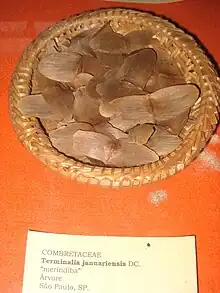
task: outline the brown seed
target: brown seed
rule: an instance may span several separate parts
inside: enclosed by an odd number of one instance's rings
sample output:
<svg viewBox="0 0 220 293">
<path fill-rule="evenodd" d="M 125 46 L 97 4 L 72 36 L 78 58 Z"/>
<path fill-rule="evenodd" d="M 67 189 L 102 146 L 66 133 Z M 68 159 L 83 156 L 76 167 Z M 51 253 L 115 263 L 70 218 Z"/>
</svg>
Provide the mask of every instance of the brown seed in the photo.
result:
<svg viewBox="0 0 220 293">
<path fill-rule="evenodd" d="M 111 68 L 113 68 L 121 66 L 124 60 L 124 59 L 123 55 L 119 53 L 120 54 L 113 54 L 101 52 L 96 51 L 96 55 L 103 63 Z"/>
<path fill-rule="evenodd" d="M 54 147 L 61 152 L 69 156 L 80 157 L 82 153 L 75 151 L 73 153 L 73 146 L 72 148 L 73 140 L 73 135 L 79 130 L 90 131 L 94 128 L 89 124 L 83 123 L 72 123 L 67 126 L 54 130 L 49 133 L 49 137 Z"/>
<path fill-rule="evenodd" d="M 154 119 L 150 104 L 149 103 L 149 95 L 135 95 L 131 96 L 126 96 L 121 98 L 117 98 L 109 103 L 114 106 L 121 114 L 124 119 L 127 120 L 137 120 L 139 124 L 150 123 L 154 123 Z"/>
<path fill-rule="evenodd" d="M 88 73 L 94 76 L 103 76 L 104 74 L 108 69 L 100 60 L 94 57 L 88 56 L 83 56 L 82 59 L 82 69 L 81 71 L 85 73 Z"/>
<path fill-rule="evenodd" d="M 119 167 L 129 167 L 147 164 L 150 163 L 157 161 L 159 159 L 158 155 L 147 147 L 145 146 L 127 142 L 127 140 L 123 139 L 119 139 L 120 147 L 117 151 L 116 150 L 110 158 L 108 162 L 112 165 Z"/>
<path fill-rule="evenodd" d="M 189 110 L 191 106 L 195 103 L 199 96 L 199 92 L 198 88 L 194 85 L 190 84 L 182 85 L 173 86 L 161 89 L 151 94 L 149 98 L 150 99 L 150 103 L 153 109 L 154 117 L 158 123 L 172 119 L 181 114 Z"/>
<path fill-rule="evenodd" d="M 158 72 L 153 72 L 153 73 L 147 82 L 146 86 L 145 86 L 144 90 L 146 90 L 146 92 L 151 93 L 152 93 L 157 90 L 160 89 L 161 89 L 161 87 L 158 81 L 158 76 L 159 76 Z"/>
<path fill-rule="evenodd" d="M 58 47 L 58 50 L 59 52 L 68 50 L 68 46 L 69 47 L 71 42 L 70 39 L 64 38 L 66 37 L 61 37 L 61 39 L 59 39 L 59 43 L 57 47 Z"/>
<path fill-rule="evenodd" d="M 76 53 L 66 52 L 59 52 L 61 53 L 52 54 L 47 56 L 39 62 L 39 67 L 38 65 L 39 72 L 45 76 L 46 77 L 50 79 L 62 82 L 72 82 L 77 74 L 79 73 L 82 65 L 82 56 Z"/>
<path fill-rule="evenodd" d="M 111 29 L 108 28 L 111 26 L 107 25 L 109 26 L 103 27 L 94 35 L 89 44 L 91 48 L 95 51 L 114 54 L 122 53 L 126 53 L 127 51 L 127 44 L 125 40 L 124 36 L 121 35 L 115 32 Z"/>
<path fill-rule="evenodd" d="M 97 30 L 96 31 L 92 36 L 92 38 L 96 37 L 96 36 L 101 34 L 104 33 L 110 32 L 114 32 L 110 24 L 112 22 L 110 21 L 107 22 L 103 24 L 105 25 L 102 25 L 100 28 L 96 29 L 98 28 L 93 28 Z"/>
<path fill-rule="evenodd" d="M 110 79 L 114 79 L 116 74 L 118 70 L 118 68 L 113 68 L 109 70 L 104 74 L 104 78 L 107 80 Z"/>
<path fill-rule="evenodd" d="M 57 125 L 57 129 L 60 128 L 65 127 L 72 123 L 76 123 L 75 122 L 77 123 L 74 118 L 68 121 L 64 121 L 64 120 L 59 121 Z"/>
<path fill-rule="evenodd" d="M 183 129 L 186 124 L 188 120 L 189 110 L 178 115 L 172 119 L 165 121 L 161 122 L 160 125 L 165 127 L 170 133 L 178 135 Z"/>
<path fill-rule="evenodd" d="M 185 82 L 184 77 L 179 75 L 177 76 L 159 73 L 158 74 L 158 71 L 154 72 L 148 81 L 148 82 L 146 85 L 145 90 L 149 93 L 151 93 L 160 89 L 171 86 L 185 84 Z"/>
<path fill-rule="evenodd" d="M 156 130 L 149 140 L 147 144 L 147 146 L 151 148 L 153 150 L 160 156 L 164 156 L 172 152 L 180 145 L 181 141 L 181 140 L 178 136 L 174 135 L 171 134 L 164 129 L 159 127 L 156 127 Z"/>
<path fill-rule="evenodd" d="M 90 131 L 84 131 L 78 130 L 73 136 L 73 152 L 79 152 L 79 150 L 82 155 L 104 162 L 106 164 L 112 155 L 117 149 L 117 145 L 116 141 L 103 134 Z"/>
<path fill-rule="evenodd" d="M 58 84 L 55 86 L 51 87 L 47 87 L 42 93 L 45 100 L 50 106 L 53 112 L 55 113 L 59 113 L 63 119 L 67 120 L 71 120 L 73 116 L 73 112 L 74 98 L 72 91 L 69 89 L 65 89 Z"/>
<path fill-rule="evenodd" d="M 143 49 L 139 51 L 135 52 L 131 54 L 126 58 L 125 58 L 124 62 L 120 68 L 119 69 L 116 75 L 117 78 L 126 80 L 143 89 L 144 89 L 149 79 L 152 74 L 155 64 L 156 64 L 157 56 L 154 50 L 149 48 L 147 49 Z"/>
<path fill-rule="evenodd" d="M 154 48 L 157 54 L 157 68 L 158 72 L 171 76 L 179 76 L 181 77 L 182 75 L 179 68 L 172 59 L 166 50 L 160 47 L 156 47 Z"/>
<path fill-rule="evenodd" d="M 93 75 L 94 76 L 103 76 L 106 71 L 108 71 L 109 68 L 104 65 L 100 60 L 94 57 L 88 56 L 83 56 L 82 59 L 82 72 L 88 73 Z"/>
<path fill-rule="evenodd" d="M 114 106 L 107 102 L 101 102 L 99 107 L 99 111 L 102 116 L 108 118 L 120 113 L 115 106 Z"/>
<path fill-rule="evenodd" d="M 109 102 L 115 99 L 126 96 L 135 95 L 142 95 L 146 93 L 142 90 L 142 89 L 135 86 L 129 82 L 121 80 L 115 79 L 117 78 L 113 78 L 107 80 L 102 83 L 98 84 L 96 88 L 98 90 L 97 91 L 105 102 Z"/>
<path fill-rule="evenodd" d="M 90 165 L 104 167 L 105 165 L 102 161 L 91 158 L 85 157 L 87 156 L 83 156 L 78 159 L 79 160 L 85 163 Z"/>
<path fill-rule="evenodd" d="M 109 121 L 110 124 L 119 129 L 125 132 L 132 128 L 138 124 L 139 124 L 139 120 L 138 117 L 135 121 L 135 119 L 129 120 L 130 119 L 125 119 L 121 116 L 123 115 L 118 115 L 111 117 Z"/>
<path fill-rule="evenodd" d="M 40 73 L 36 64 L 36 68 L 33 69 L 33 73 L 31 82 L 32 84 L 31 90 L 31 94 L 38 94 L 42 93 L 43 90 L 48 87 L 53 86 L 57 84 L 57 82 L 49 79 L 45 77 L 45 76 Z"/>
<path fill-rule="evenodd" d="M 77 74 L 72 83 L 71 84 L 73 87 L 77 89 L 78 88 L 83 86 L 87 86 L 89 82 L 93 77 L 94 76 L 88 73 L 82 73 L 84 72 Z"/>
<path fill-rule="evenodd" d="M 104 82 L 104 78 L 100 76 L 96 77 L 95 77 L 90 80 L 87 85 L 85 89 L 86 92 L 89 97 L 96 100 L 100 100 L 101 98 L 101 97 L 97 91 L 96 87 L 97 87 L 98 84 Z"/>
<path fill-rule="evenodd" d="M 45 119 L 41 119 L 41 124 L 42 122 L 43 127 L 47 134 L 52 131 L 57 129 L 58 127 L 58 125 L 60 121 L 49 120 Z"/>
<path fill-rule="evenodd" d="M 75 93 L 74 110 L 74 117 L 76 121 L 80 122 L 84 122 L 93 124 L 97 124 L 105 121 L 106 120 L 99 112 L 99 102 L 93 99 L 89 96 L 87 94 L 85 90 L 85 87 L 83 87 L 78 89 Z"/>
<path fill-rule="evenodd" d="M 152 124 L 140 124 L 142 125 L 138 125 L 128 131 L 128 135 L 129 135 L 128 141 L 132 143 L 142 144 L 142 145 L 147 143 L 147 142 L 153 133 L 154 132 L 154 128 Z"/>
<path fill-rule="evenodd" d="M 18 101 L 17 107 L 22 114 L 29 117 L 36 117 L 44 119 L 53 120 L 61 120 L 62 118 L 61 114 L 59 113 L 54 113 L 54 112 L 49 104 L 45 101 L 44 97 L 40 94 L 35 94 L 37 95 L 31 95 L 23 97 L 19 102 Z"/>
<path fill-rule="evenodd" d="M 70 51 L 77 53 L 78 53 L 81 55 L 86 55 L 95 56 L 95 55 L 93 51 L 90 47 L 89 45 L 89 41 L 92 37 L 97 31 L 97 28 L 92 28 L 94 29 L 87 30 L 73 37 L 71 40 L 67 50 Z"/>
<path fill-rule="evenodd" d="M 122 138 L 126 138 L 129 136 L 126 133 L 114 127 L 110 124 L 107 122 L 103 122 L 105 123 L 101 123 L 94 126 L 94 128 L 96 132 L 104 134 L 109 136 L 114 139 L 114 138 L 117 139 Z"/>
<path fill-rule="evenodd" d="M 125 38 L 128 44 L 128 53 L 131 53 L 132 51 L 136 51 L 147 47 L 149 45 L 153 35 L 151 28 L 146 30 L 141 30 L 133 31 L 125 35 Z"/>
</svg>

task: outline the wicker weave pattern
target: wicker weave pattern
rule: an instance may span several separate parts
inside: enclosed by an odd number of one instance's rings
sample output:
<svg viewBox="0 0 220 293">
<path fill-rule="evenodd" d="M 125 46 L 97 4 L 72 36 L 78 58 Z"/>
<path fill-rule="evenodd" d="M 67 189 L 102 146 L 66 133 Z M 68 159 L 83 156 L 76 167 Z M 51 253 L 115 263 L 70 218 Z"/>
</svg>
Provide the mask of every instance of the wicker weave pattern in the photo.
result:
<svg viewBox="0 0 220 293">
<path fill-rule="evenodd" d="M 182 31 L 169 22 L 158 17 L 152 16 L 151 14 L 125 9 L 106 9 L 98 11 L 89 12 L 76 16 L 72 17 L 53 26 L 42 33 L 29 46 L 24 52 L 16 68 L 11 81 L 9 96 L 10 96 L 10 111 L 12 120 L 18 137 L 25 146 L 39 159 L 51 168 L 72 179 L 76 179 L 81 182 L 110 187 L 120 187 L 124 186 L 131 187 L 137 186 L 166 178 L 175 174 L 180 171 L 192 161 L 204 147 L 215 129 L 218 121 L 219 113 L 220 80 L 215 71 L 211 63 L 198 46 L 191 36 L 187 35 Z M 184 142 L 173 152 L 159 161 L 154 163 L 139 167 L 125 168 L 110 168 L 90 166 L 76 161 L 61 154 L 52 147 L 50 142 L 40 125 L 37 119 L 23 117 L 16 107 L 17 101 L 31 92 L 31 82 L 33 65 L 43 52 L 46 44 L 50 39 L 54 38 L 59 46 L 66 39 L 94 26 L 101 25 L 110 19 L 114 30 L 123 34 L 135 29 L 144 29 L 149 26 L 153 29 L 155 36 L 166 49 L 177 63 L 185 77 L 186 81 L 197 83 L 201 90 L 201 97 L 192 110 L 190 115 L 198 120 L 189 134 L 185 130 L 181 134 Z"/>
</svg>

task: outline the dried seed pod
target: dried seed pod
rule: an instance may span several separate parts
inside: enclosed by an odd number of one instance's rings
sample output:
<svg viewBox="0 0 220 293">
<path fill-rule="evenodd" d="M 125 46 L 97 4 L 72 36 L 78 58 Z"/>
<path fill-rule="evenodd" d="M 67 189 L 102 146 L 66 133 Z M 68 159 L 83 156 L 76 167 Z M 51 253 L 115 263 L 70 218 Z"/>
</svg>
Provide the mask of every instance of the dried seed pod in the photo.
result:
<svg viewBox="0 0 220 293">
<path fill-rule="evenodd" d="M 24 97 L 17 105 L 29 116 L 39 117 L 54 147 L 62 153 L 88 164 L 103 166 L 130 167 L 146 164 L 157 161 L 160 156 L 164 156 L 173 151 L 180 145 L 181 139 L 176 134 L 183 138 L 189 127 L 188 115 L 192 106 L 199 97 L 199 91 L 195 85 L 179 85 L 186 83 L 179 68 L 171 58 L 167 51 L 163 49 L 157 40 L 151 40 L 153 34 L 151 30 L 141 31 L 134 31 L 123 36 L 113 31 L 109 21 L 100 28 L 93 28 L 77 35 L 67 42 L 63 48 L 52 40 L 47 44 L 50 55 L 44 56 L 40 62 L 38 69 L 33 71 L 32 84 L 32 93 L 38 91 L 39 95 Z M 65 89 L 65 82 L 69 84 Z M 64 52 L 57 53 L 56 50 Z"/>
<path fill-rule="evenodd" d="M 187 111 L 178 115 L 172 119 L 161 122 L 160 125 L 165 127 L 170 133 L 178 135 L 183 129 L 187 122 L 188 121 L 189 111 Z"/>
<path fill-rule="evenodd" d="M 116 128 L 117 128 L 125 132 L 132 128 L 138 124 L 139 124 L 139 119 L 131 119 L 133 120 L 125 119 L 121 116 L 123 115 L 115 115 L 117 116 L 112 116 L 109 121 L 110 124 Z"/>
<path fill-rule="evenodd" d="M 83 87 L 78 89 L 75 93 L 74 110 L 74 117 L 76 121 L 81 122 L 85 122 L 93 124 L 97 124 L 105 121 L 106 120 L 99 112 L 99 102 L 93 99 L 89 96 L 87 94 L 85 90 L 85 87 Z"/>
<path fill-rule="evenodd" d="M 127 51 L 127 45 L 125 40 L 123 36 L 117 33 L 113 32 L 107 32 L 95 37 L 90 41 L 90 45 L 92 49 L 96 52 L 97 51 L 105 53 L 120 54 L 126 53 Z"/>
<path fill-rule="evenodd" d="M 89 53 L 86 49 L 90 47 L 85 45 L 85 40 L 87 44 L 88 45 L 88 40 L 84 35 L 82 35 L 80 34 L 75 36 L 71 39 L 67 49 L 69 51 L 83 55 L 84 54 L 89 54 Z M 86 38 L 86 40 L 84 39 Z M 91 48 L 90 49 L 91 51 Z"/>
<path fill-rule="evenodd" d="M 94 128 L 96 132 L 104 134 L 109 136 L 114 139 L 114 138 L 117 139 L 122 138 L 126 138 L 129 136 L 126 133 L 114 127 L 110 124 L 107 122 L 103 122 L 105 123 L 101 123 L 94 126 Z"/>
<path fill-rule="evenodd" d="M 157 68 L 158 72 L 171 76 L 179 76 L 181 77 L 182 75 L 178 66 L 174 62 L 166 50 L 161 47 L 154 47 L 155 52 L 156 50 L 157 56 Z"/>
<path fill-rule="evenodd" d="M 142 125 L 138 125 L 128 131 L 128 136 L 129 134 L 128 141 L 132 143 L 142 144 L 142 145 L 146 144 L 149 139 L 153 133 L 154 132 L 154 128 L 152 124 L 140 124 Z"/>
<path fill-rule="evenodd" d="M 73 152 L 79 152 L 83 155 L 103 162 L 107 164 L 109 159 L 117 149 L 118 147 L 116 141 L 107 136 L 100 133 L 98 133 L 90 131 L 84 131 L 78 130 L 73 136 Z"/>
<path fill-rule="evenodd" d="M 109 24 L 108 25 L 101 28 L 93 37 L 90 41 L 89 43 L 91 48 L 95 51 L 99 51 L 99 52 L 115 54 L 122 53 L 126 53 L 127 51 L 127 44 L 125 40 L 124 36 L 121 35 L 117 33 L 112 30 Z"/>
<path fill-rule="evenodd" d="M 158 81 L 158 76 L 159 76 L 158 72 L 154 70 L 153 74 L 151 76 L 147 82 L 146 86 L 145 86 L 144 90 L 149 93 L 153 93 L 153 92 L 162 88 Z M 169 84 L 168 86 L 170 86 Z"/>
<path fill-rule="evenodd" d="M 132 51 L 136 51 L 147 47 L 149 45 L 153 35 L 153 33 L 151 29 L 146 29 L 148 30 L 141 30 L 133 31 L 125 35 L 125 38 L 128 44 L 128 53 L 131 53 Z"/>
<path fill-rule="evenodd" d="M 68 50 L 68 46 L 69 47 L 71 42 L 70 39 L 65 38 L 67 37 L 61 37 L 63 38 L 59 39 L 59 44 L 57 44 L 57 51 L 59 51 L 59 52 Z"/>
<path fill-rule="evenodd" d="M 49 137 L 51 141 L 53 146 L 59 151 L 69 156 L 73 156 L 73 157 L 77 158 L 81 156 L 81 153 L 76 151 L 73 152 L 73 146 L 72 148 L 73 140 L 73 136 L 78 130 L 89 131 L 93 130 L 93 128 L 90 124 L 84 123 L 72 123 L 68 125 L 69 126 L 59 128 L 59 129 L 54 130 L 49 133 Z"/>
<path fill-rule="evenodd" d="M 94 57 L 88 56 L 83 56 L 82 59 L 82 72 L 88 73 L 94 76 L 103 76 L 104 74 L 109 68 L 104 65 L 100 60 Z"/>
<path fill-rule="evenodd" d="M 189 84 L 183 85 L 173 86 L 158 90 L 150 95 L 150 103 L 153 109 L 154 117 L 158 123 L 172 119 L 184 112 L 188 111 L 193 105 L 199 97 L 199 89 L 195 85 Z"/>
<path fill-rule="evenodd" d="M 47 134 L 52 131 L 57 129 L 60 122 L 59 120 L 55 121 L 53 120 L 41 119 L 41 122 L 43 127 Z"/>
<path fill-rule="evenodd" d="M 118 68 L 113 68 L 109 70 L 104 74 L 104 78 L 107 80 L 110 79 L 114 79 L 116 74 L 118 70 Z"/>
<path fill-rule="evenodd" d="M 42 93 L 42 92 L 45 88 L 53 86 L 57 84 L 57 82 L 49 79 L 45 77 L 45 76 L 40 73 L 36 64 L 36 68 L 33 69 L 33 73 L 31 83 L 32 83 L 31 92 L 32 96 L 34 94 L 38 94 Z"/>
<path fill-rule="evenodd" d="M 70 51 L 81 54 L 82 55 L 86 55 L 95 56 L 95 54 L 89 45 L 89 41 L 92 37 L 97 31 L 97 28 L 92 28 L 94 29 L 87 30 L 73 37 L 70 41 L 70 43 L 67 50 Z"/>
<path fill-rule="evenodd" d="M 114 32 L 110 24 L 112 22 L 110 21 L 107 22 L 103 24 L 105 25 L 103 25 L 99 28 L 93 28 L 97 30 L 95 32 L 92 36 L 92 37 L 96 37 L 96 36 L 101 34 L 104 33 Z"/>
<path fill-rule="evenodd" d="M 99 107 L 99 111 L 102 116 L 108 118 L 113 116 L 117 114 L 120 114 L 120 112 L 118 112 L 117 108 L 109 103 L 107 101 L 106 103 L 102 102 L 101 102 Z"/>
<path fill-rule="evenodd" d="M 88 73 L 82 73 L 84 72 L 77 74 L 72 83 L 71 84 L 75 89 L 79 88 L 83 86 L 87 86 L 89 82 L 93 77 L 94 76 Z"/>
<path fill-rule="evenodd" d="M 116 75 L 117 78 L 126 80 L 143 89 L 144 89 L 149 79 L 152 74 L 155 64 L 156 64 L 157 56 L 154 50 L 152 49 L 146 48 L 148 49 L 143 49 L 139 51 L 135 52 L 131 54 L 126 58 L 125 58 L 124 62 L 120 68 L 119 69 Z"/>
<path fill-rule="evenodd" d="M 155 71 L 150 78 L 147 83 L 145 87 L 145 90 L 149 93 L 153 93 L 153 92 L 163 88 L 175 85 L 178 85 L 185 84 L 185 81 L 183 76 L 178 75 L 171 75 L 159 73 L 158 71 Z"/>
<path fill-rule="evenodd" d="M 58 84 L 52 87 L 47 87 L 42 93 L 45 100 L 50 106 L 53 112 L 55 113 L 59 113 L 63 119 L 67 120 L 71 120 L 73 116 L 73 112 L 74 98 L 72 91 L 69 89 L 65 89 Z"/>
<path fill-rule="evenodd" d="M 97 91 L 96 87 L 97 87 L 98 84 L 103 82 L 106 80 L 103 77 L 99 76 L 92 78 L 88 83 L 85 89 L 86 92 L 89 97 L 96 100 L 100 100 L 101 98 L 101 97 Z"/>
<path fill-rule="evenodd" d="M 172 152 L 181 144 L 181 140 L 177 135 L 173 135 L 168 132 L 164 129 L 159 127 L 156 127 L 156 129 L 154 133 L 149 140 L 147 144 L 147 146 L 151 148 L 153 150 L 160 156 L 164 156 Z"/>
<path fill-rule="evenodd" d="M 54 112 L 49 104 L 45 101 L 44 97 L 40 94 L 35 94 L 37 95 L 29 95 L 24 97 L 18 102 L 17 107 L 22 114 L 29 117 L 36 117 L 44 119 L 53 120 L 61 120 L 62 118 L 61 114 L 59 113 L 54 113 Z"/>
<path fill-rule="evenodd" d="M 117 98 L 133 95 L 142 95 L 146 93 L 142 90 L 143 89 L 137 87 L 131 83 L 126 81 L 115 79 L 117 78 L 113 78 L 107 80 L 102 83 L 98 84 L 96 88 L 98 90 L 97 91 L 105 102 L 109 102 Z"/>
<path fill-rule="evenodd" d="M 149 102 L 149 95 L 135 95 L 131 96 L 127 96 L 120 98 L 115 99 L 109 103 L 112 105 L 117 109 L 125 120 L 137 120 L 139 124 L 150 123 L 154 123 L 154 119 L 150 103 Z"/>
<path fill-rule="evenodd" d="M 68 121 L 64 121 L 64 120 L 59 121 L 57 125 L 57 129 L 60 128 L 65 127 L 72 123 L 76 123 L 75 122 L 77 123 L 74 118 Z"/>
<path fill-rule="evenodd" d="M 104 64 L 111 68 L 113 68 L 121 66 L 124 60 L 124 59 L 123 55 L 119 53 L 120 54 L 113 54 L 101 52 L 96 51 L 96 55 L 102 62 Z"/>
<path fill-rule="evenodd" d="M 147 164 L 153 162 L 157 161 L 159 159 L 158 155 L 147 147 L 145 146 L 127 142 L 127 140 L 123 139 L 119 139 L 120 147 L 118 150 L 116 150 L 110 158 L 109 161 L 110 164 L 119 167 L 129 167 Z"/>
<path fill-rule="evenodd" d="M 59 52 L 61 53 L 52 54 L 47 56 L 40 61 L 39 64 L 38 68 L 40 73 L 44 75 L 46 77 L 50 79 L 62 82 L 72 82 L 77 74 L 80 72 L 82 64 L 82 56 L 76 53 L 68 52 Z"/>
<path fill-rule="evenodd" d="M 84 156 L 81 157 L 77 160 L 79 160 L 87 164 L 95 166 L 104 167 L 105 165 L 102 161 L 91 158 Z"/>
</svg>

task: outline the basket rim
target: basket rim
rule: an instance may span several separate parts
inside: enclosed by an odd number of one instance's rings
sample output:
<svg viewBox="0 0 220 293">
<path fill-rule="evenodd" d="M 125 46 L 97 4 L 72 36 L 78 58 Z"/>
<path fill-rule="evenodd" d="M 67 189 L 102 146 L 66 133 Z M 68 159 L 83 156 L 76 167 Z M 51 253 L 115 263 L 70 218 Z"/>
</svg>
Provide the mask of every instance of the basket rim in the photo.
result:
<svg viewBox="0 0 220 293">
<path fill-rule="evenodd" d="M 9 108 L 13 125 L 19 139 L 26 147 L 30 151 L 48 166 L 71 178 L 75 178 L 79 181 L 95 184 L 99 183 L 104 186 L 134 186 L 152 182 L 160 179 L 164 179 L 175 174 L 183 169 L 191 162 L 204 147 L 207 142 L 210 138 L 217 124 L 219 116 L 219 103 L 220 81 L 218 76 L 214 69 L 213 65 L 194 39 L 169 21 L 153 14 L 134 9 L 114 8 L 109 8 L 85 12 L 72 16 L 53 25 L 38 35 L 24 51 L 16 67 L 11 80 L 9 91 Z M 193 61 L 198 65 L 201 72 L 201 77 L 204 82 L 204 87 L 201 91 L 209 92 L 209 96 L 204 98 L 204 104 L 194 132 L 175 151 L 156 162 L 136 167 L 129 167 L 123 168 L 91 166 L 91 165 L 79 162 L 60 153 L 56 149 L 52 147 L 47 138 L 46 134 L 40 131 L 39 124 L 37 118 L 26 118 L 16 109 L 16 102 L 25 95 L 29 94 L 32 71 L 32 66 L 39 53 L 49 40 L 60 35 L 69 29 L 75 28 L 76 34 L 82 30 L 81 26 L 99 21 L 103 22 L 109 20 L 115 21 L 117 19 L 119 23 L 123 17 L 128 20 L 133 20 L 135 24 L 147 22 L 157 26 L 161 29 L 161 34 L 167 34 L 175 40 L 182 49 L 187 51 Z M 187 158 L 181 158 L 181 148 L 187 150 L 185 154 Z"/>
</svg>

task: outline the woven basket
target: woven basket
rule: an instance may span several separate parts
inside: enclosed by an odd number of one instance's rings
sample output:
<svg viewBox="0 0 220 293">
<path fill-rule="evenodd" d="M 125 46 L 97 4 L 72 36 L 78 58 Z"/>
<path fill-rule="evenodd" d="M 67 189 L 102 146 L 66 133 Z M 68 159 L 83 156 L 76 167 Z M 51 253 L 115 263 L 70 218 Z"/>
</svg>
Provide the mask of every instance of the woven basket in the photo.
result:
<svg viewBox="0 0 220 293">
<path fill-rule="evenodd" d="M 126 9 L 105 9 L 92 12 L 88 12 L 75 16 L 71 17 L 56 24 L 39 35 L 29 46 L 24 52 L 16 68 L 11 81 L 10 90 L 10 111 L 12 120 L 18 137 L 25 146 L 29 150 L 40 160 L 51 168 L 72 179 L 76 179 L 81 182 L 110 187 L 120 187 L 125 186 L 130 187 L 137 186 L 166 178 L 175 174 L 181 170 L 186 166 L 197 156 L 207 143 L 216 127 L 218 120 L 220 88 L 220 80 L 215 71 L 212 64 L 208 59 L 192 37 L 176 27 L 168 21 L 144 12 Z M 191 111 L 190 116 L 196 118 L 196 122 L 191 131 L 182 133 L 183 142 L 176 150 L 160 160 L 154 163 L 137 167 L 125 168 L 112 168 L 93 166 L 76 161 L 63 155 L 53 148 L 40 123 L 37 118 L 28 118 L 23 116 L 16 107 L 18 101 L 24 96 L 30 94 L 31 89 L 32 71 L 33 66 L 44 51 L 48 41 L 54 38 L 59 46 L 66 39 L 94 26 L 100 26 L 110 20 L 114 30 L 120 33 L 124 34 L 133 30 L 138 30 L 150 27 L 161 44 L 167 51 L 178 65 L 185 77 L 186 82 L 192 82 L 198 85 L 201 90 L 201 97 L 196 103 Z"/>
</svg>

